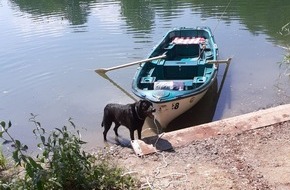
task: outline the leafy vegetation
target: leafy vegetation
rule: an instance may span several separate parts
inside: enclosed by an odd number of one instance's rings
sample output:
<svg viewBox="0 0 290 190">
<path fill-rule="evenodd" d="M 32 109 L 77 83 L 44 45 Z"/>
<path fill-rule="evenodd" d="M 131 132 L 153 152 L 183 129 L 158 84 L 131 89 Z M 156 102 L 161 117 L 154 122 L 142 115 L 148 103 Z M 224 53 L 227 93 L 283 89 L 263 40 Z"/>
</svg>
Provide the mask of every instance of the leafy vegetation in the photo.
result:
<svg viewBox="0 0 290 190">
<path fill-rule="evenodd" d="M 286 64 L 290 64 L 290 48 L 288 51 L 288 55 L 287 53 L 284 57 L 284 61 Z"/>
<path fill-rule="evenodd" d="M 2 152 L 1 147 L 0 145 L 0 171 L 6 168 L 6 160 Z"/>
<path fill-rule="evenodd" d="M 41 142 L 37 146 L 43 151 L 34 158 L 26 154 L 25 154 L 28 147 L 12 137 L 8 130 L 13 126 L 10 121 L 7 123 L 3 121 L 1 123 L 2 131 L 0 132 L 0 136 L 5 142 L 10 141 L 14 147 L 12 157 L 17 166 L 23 167 L 24 169 L 23 175 L 18 175 L 5 180 L 4 182 L 0 180 L 0 189 L 36 189 L 40 190 L 45 189 L 68 189 L 72 190 L 77 189 L 132 189 L 137 188 L 138 182 L 129 175 L 123 175 L 123 171 L 119 168 L 111 163 L 111 159 L 108 155 L 100 154 L 96 155 L 90 154 L 82 150 L 81 146 L 85 143 L 81 140 L 79 132 L 70 118 L 69 122 L 69 126 L 63 126 L 61 129 L 57 128 L 48 135 L 45 130 L 35 118 L 33 114 L 31 120 L 34 124 L 33 132 Z"/>
<path fill-rule="evenodd" d="M 279 67 L 283 69 L 283 74 L 290 77 L 290 47 L 288 43 L 286 46 L 279 46 L 282 48 L 286 50 L 286 54 L 284 54 L 284 57 L 282 61 L 280 62 L 279 63 Z M 289 22 L 283 26 L 280 30 L 279 33 L 281 36 L 288 37 L 290 34 L 290 22 Z"/>
</svg>

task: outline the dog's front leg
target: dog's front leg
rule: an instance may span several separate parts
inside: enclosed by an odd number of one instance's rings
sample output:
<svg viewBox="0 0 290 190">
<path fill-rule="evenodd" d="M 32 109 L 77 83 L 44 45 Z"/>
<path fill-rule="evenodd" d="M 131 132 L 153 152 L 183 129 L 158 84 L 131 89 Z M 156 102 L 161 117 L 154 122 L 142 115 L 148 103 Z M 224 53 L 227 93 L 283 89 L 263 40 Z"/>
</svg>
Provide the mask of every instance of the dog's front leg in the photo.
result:
<svg viewBox="0 0 290 190">
<path fill-rule="evenodd" d="M 134 130 L 130 130 L 130 136 L 131 140 L 134 140 Z"/>
<path fill-rule="evenodd" d="M 141 135 L 142 129 L 138 129 L 137 131 L 138 135 L 138 139 L 141 139 Z"/>
</svg>

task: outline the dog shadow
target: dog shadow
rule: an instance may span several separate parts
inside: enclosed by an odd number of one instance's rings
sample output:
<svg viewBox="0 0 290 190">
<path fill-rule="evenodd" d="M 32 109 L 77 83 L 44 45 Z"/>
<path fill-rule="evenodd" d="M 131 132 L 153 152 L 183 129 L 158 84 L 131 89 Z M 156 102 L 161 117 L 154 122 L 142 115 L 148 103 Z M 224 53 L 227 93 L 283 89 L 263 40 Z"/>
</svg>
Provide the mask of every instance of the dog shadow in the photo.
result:
<svg viewBox="0 0 290 190">
<path fill-rule="evenodd" d="M 107 145 L 113 144 L 124 148 L 132 148 L 131 144 L 131 140 L 128 139 L 123 137 L 120 134 L 119 136 L 115 136 L 113 139 L 113 137 L 109 139 L 106 143 L 107 143 Z"/>
<path fill-rule="evenodd" d="M 148 145 L 152 145 L 156 150 L 157 151 L 161 151 L 174 152 L 174 149 L 172 145 L 168 140 L 164 139 L 163 139 L 161 135 L 156 135 L 158 136 L 145 137 L 147 138 L 142 139 L 144 143 L 146 143 Z"/>
<path fill-rule="evenodd" d="M 154 135 L 156 136 L 152 136 L 146 137 L 142 139 L 136 140 L 132 140 L 125 138 L 121 136 L 117 136 L 114 138 L 109 138 L 106 142 L 106 146 L 109 146 L 113 144 L 119 146 L 123 148 L 128 148 L 133 150 L 137 156 L 140 156 L 152 154 L 158 152 L 164 151 L 169 152 L 175 152 L 173 147 L 171 143 L 167 140 L 162 138 L 162 135 Z"/>
<path fill-rule="evenodd" d="M 154 153 L 165 152 L 174 152 L 173 146 L 172 145 L 168 140 L 164 139 L 163 139 L 159 136 L 155 136 L 153 137 L 148 137 L 141 140 L 132 140 L 131 143 L 133 149 L 136 155 L 140 157 L 145 155 L 156 154 Z"/>
</svg>

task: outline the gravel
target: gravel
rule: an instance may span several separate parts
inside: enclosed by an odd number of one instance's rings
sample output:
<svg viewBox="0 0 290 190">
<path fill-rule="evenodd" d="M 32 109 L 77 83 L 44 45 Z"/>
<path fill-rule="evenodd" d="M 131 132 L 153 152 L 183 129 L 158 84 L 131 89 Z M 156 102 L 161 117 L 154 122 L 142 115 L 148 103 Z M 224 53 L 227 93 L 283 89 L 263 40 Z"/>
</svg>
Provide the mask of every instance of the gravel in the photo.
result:
<svg viewBox="0 0 290 190">
<path fill-rule="evenodd" d="M 117 163 L 124 168 L 126 172 L 124 175 L 129 174 L 138 178 L 141 183 L 140 189 L 239 189 L 290 189 L 290 121 L 236 134 L 220 135 L 202 140 L 193 141 L 190 145 L 182 147 L 176 148 L 174 150 L 159 152 L 141 157 L 136 156 L 132 148 L 118 145 L 114 145 L 110 147 L 110 152 Z"/>
</svg>

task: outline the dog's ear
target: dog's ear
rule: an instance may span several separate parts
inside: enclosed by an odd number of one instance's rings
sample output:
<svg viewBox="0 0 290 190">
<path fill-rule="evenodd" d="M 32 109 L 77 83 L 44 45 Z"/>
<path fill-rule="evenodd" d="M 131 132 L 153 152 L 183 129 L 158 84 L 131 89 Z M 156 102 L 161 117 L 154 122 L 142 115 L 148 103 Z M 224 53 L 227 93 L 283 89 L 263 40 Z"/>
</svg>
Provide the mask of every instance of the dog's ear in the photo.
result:
<svg viewBox="0 0 290 190">
<path fill-rule="evenodd" d="M 136 102 L 135 105 L 135 106 L 140 107 L 142 105 L 142 101 L 144 100 L 140 100 Z"/>
<path fill-rule="evenodd" d="M 148 107 L 153 106 L 152 102 L 146 100 L 146 103 Z"/>
<path fill-rule="evenodd" d="M 146 110 L 148 107 L 147 101 L 146 100 L 142 100 L 138 103 L 140 104 L 138 105 L 141 110 Z"/>
<path fill-rule="evenodd" d="M 147 110 L 150 106 L 154 106 L 153 105 L 150 101 L 146 100 L 140 100 L 136 106 L 137 106 L 141 109 L 143 110 Z"/>
<path fill-rule="evenodd" d="M 153 103 L 148 101 L 149 106 L 153 106 Z"/>
<path fill-rule="evenodd" d="M 139 103 L 139 107 L 142 109 L 144 109 L 146 106 L 146 101 L 145 100 L 141 100 Z"/>
</svg>

